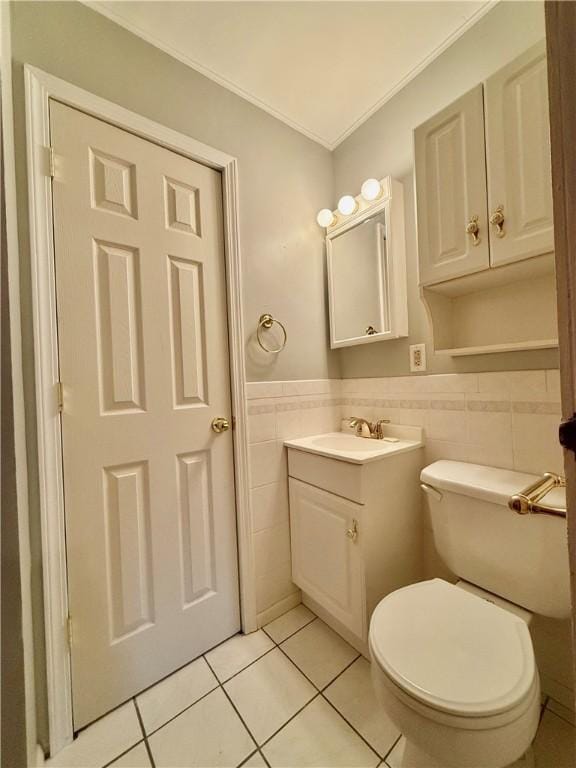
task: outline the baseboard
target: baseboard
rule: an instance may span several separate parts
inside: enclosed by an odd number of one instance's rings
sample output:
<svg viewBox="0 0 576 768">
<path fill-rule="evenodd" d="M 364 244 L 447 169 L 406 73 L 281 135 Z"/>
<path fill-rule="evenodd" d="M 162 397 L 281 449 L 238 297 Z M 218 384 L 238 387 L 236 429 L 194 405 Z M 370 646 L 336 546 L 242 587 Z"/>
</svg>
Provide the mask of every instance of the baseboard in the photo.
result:
<svg viewBox="0 0 576 768">
<path fill-rule="evenodd" d="M 259 629 L 298 605 L 302 602 L 301 593 L 299 589 L 297 591 L 285 598 L 275 604 L 257 615 L 257 625 Z"/>
<path fill-rule="evenodd" d="M 572 711 L 574 711 L 574 693 L 572 689 L 552 679 L 544 674 L 541 674 L 541 686 L 542 692 Z"/>
<path fill-rule="evenodd" d="M 40 744 L 36 744 L 36 757 L 35 768 L 41 768 L 45 765 L 45 757 L 44 752 Z"/>
</svg>

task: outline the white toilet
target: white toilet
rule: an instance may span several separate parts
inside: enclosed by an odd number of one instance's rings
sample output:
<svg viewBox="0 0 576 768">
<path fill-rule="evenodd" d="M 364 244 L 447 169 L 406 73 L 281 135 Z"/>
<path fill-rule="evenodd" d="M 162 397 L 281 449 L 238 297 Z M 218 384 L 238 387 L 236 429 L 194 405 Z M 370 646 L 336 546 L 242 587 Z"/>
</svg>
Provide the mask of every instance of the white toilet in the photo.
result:
<svg viewBox="0 0 576 768">
<path fill-rule="evenodd" d="M 529 748 L 538 727 L 540 696 L 539 680 L 529 629 L 531 612 L 562 619 L 570 615 L 569 575 L 565 519 L 546 515 L 518 515 L 507 507 L 509 497 L 534 482 L 534 475 L 452 461 L 438 461 L 422 470 L 421 479 L 426 495 L 436 549 L 452 572 L 462 579 L 457 586 L 440 579 L 417 583 L 391 593 L 378 604 L 372 616 L 369 634 L 373 683 L 384 709 L 406 738 L 402 765 L 406 768 L 503 768 L 521 757 Z M 554 489 L 547 498 L 554 506 L 565 506 L 564 489 Z"/>
</svg>

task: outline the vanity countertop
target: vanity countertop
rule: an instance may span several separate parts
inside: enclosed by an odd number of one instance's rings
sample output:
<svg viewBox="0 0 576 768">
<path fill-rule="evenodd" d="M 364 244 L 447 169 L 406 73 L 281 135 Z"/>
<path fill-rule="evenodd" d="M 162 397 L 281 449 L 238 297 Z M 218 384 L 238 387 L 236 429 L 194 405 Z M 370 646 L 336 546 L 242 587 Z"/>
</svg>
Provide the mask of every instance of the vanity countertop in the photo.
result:
<svg viewBox="0 0 576 768">
<path fill-rule="evenodd" d="M 346 462 L 357 464 L 364 464 L 384 459 L 388 456 L 413 450 L 423 446 L 423 430 L 418 427 L 391 425 L 385 425 L 386 436 L 394 440 L 363 438 L 347 432 L 335 432 L 316 435 L 303 438 L 288 440 L 284 443 L 288 448 L 316 454 Z"/>
</svg>

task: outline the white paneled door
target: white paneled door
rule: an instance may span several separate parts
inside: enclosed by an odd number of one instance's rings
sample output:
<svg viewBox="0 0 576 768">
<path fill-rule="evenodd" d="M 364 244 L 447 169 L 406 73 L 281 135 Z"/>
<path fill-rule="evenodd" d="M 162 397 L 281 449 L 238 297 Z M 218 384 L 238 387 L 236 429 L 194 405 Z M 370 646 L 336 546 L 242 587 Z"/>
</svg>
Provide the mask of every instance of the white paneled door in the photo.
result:
<svg viewBox="0 0 576 768">
<path fill-rule="evenodd" d="M 215 433 L 210 426 L 217 416 L 231 420 L 221 176 L 214 170 L 59 103 L 50 102 L 50 122 L 57 167 L 53 188 L 60 374 L 63 390 L 62 435 L 70 614 L 74 727 L 80 728 L 240 629 L 232 432 Z"/>
</svg>

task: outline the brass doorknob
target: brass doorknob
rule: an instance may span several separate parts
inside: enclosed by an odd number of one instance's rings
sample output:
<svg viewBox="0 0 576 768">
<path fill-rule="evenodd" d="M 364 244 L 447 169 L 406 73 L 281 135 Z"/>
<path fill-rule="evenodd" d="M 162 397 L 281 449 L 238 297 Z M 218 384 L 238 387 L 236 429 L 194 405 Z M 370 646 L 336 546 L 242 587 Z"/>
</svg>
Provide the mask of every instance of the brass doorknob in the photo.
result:
<svg viewBox="0 0 576 768">
<path fill-rule="evenodd" d="M 226 431 L 230 428 L 230 424 L 227 418 L 221 417 L 217 417 L 211 422 L 211 427 L 214 432 L 219 434 Z"/>
</svg>

